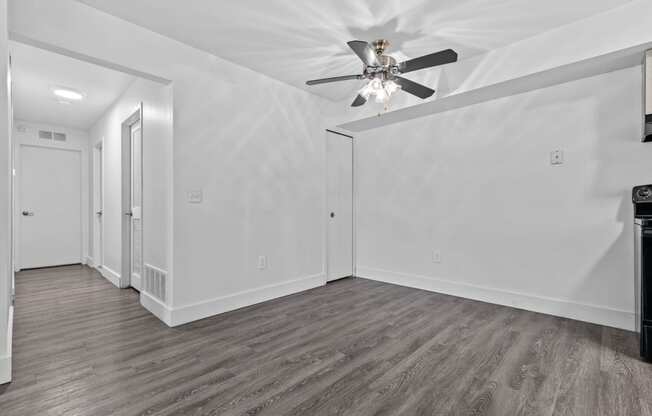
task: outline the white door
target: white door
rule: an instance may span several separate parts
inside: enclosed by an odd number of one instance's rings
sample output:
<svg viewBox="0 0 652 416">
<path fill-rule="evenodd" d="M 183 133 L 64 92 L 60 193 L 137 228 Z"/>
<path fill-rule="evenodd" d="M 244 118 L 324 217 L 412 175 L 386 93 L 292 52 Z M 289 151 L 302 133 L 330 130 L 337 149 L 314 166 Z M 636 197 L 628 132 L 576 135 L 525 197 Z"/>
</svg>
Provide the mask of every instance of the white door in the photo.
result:
<svg viewBox="0 0 652 416">
<path fill-rule="evenodd" d="M 327 280 L 330 281 L 353 275 L 353 143 L 350 137 L 327 132 L 327 178 L 328 230 L 327 265 Z"/>
<path fill-rule="evenodd" d="M 142 262 L 142 131 L 140 121 L 131 127 L 131 227 L 131 286 L 138 290 L 141 290 Z"/>
<path fill-rule="evenodd" d="M 20 178 L 19 200 L 20 236 L 20 246 L 19 253 L 21 269 L 81 263 L 81 157 L 80 152 L 42 147 L 20 146 L 20 165 L 18 174 Z"/>
<path fill-rule="evenodd" d="M 93 149 L 93 231 L 93 260 L 96 267 L 101 267 L 103 263 L 103 249 L 102 245 L 103 241 L 103 150 L 101 144 Z"/>
</svg>

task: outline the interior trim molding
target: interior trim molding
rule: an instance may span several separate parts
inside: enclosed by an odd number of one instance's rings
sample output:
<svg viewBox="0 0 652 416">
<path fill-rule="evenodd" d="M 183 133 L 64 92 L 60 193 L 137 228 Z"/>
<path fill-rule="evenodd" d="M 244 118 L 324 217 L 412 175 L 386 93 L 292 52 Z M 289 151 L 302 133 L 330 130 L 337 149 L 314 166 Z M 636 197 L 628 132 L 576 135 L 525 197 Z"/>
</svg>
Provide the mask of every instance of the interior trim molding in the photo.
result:
<svg viewBox="0 0 652 416">
<path fill-rule="evenodd" d="M 104 265 L 105 266 L 97 267 L 97 269 L 103 277 L 104 277 L 117 287 L 120 288 L 120 274 L 119 274 L 111 269 Z"/>
<path fill-rule="evenodd" d="M 12 379 L 12 359 L 13 335 L 14 313 L 14 306 L 10 306 L 8 312 L 8 324 L 6 336 L 6 351 L 5 349 L 7 355 L 0 357 L 0 384 L 10 383 Z"/>
<path fill-rule="evenodd" d="M 151 295 L 144 291 L 140 291 L 140 302 L 142 306 L 162 321 L 168 326 L 172 326 L 172 309 Z"/>
<path fill-rule="evenodd" d="M 142 291 L 142 276 L 132 275 L 131 282 L 130 286 L 140 291 Z"/>
<path fill-rule="evenodd" d="M 326 283 L 326 277 L 325 273 L 320 273 L 314 275 L 286 281 L 277 284 L 269 285 L 216 298 L 171 309 L 170 311 L 171 315 L 169 322 L 164 321 L 170 326 L 177 326 L 190 322 L 259 303 L 325 285 Z"/>
<path fill-rule="evenodd" d="M 10 383 L 12 379 L 12 369 L 11 356 L 4 356 L 0 358 L 0 384 Z"/>
<path fill-rule="evenodd" d="M 82 263 L 83 264 L 88 266 L 92 268 L 97 268 L 93 259 L 91 256 L 87 256 L 83 258 Z"/>
<path fill-rule="evenodd" d="M 432 277 L 402 273 L 366 267 L 358 267 L 357 275 L 363 278 L 455 296 L 500 305 L 597 324 L 633 331 L 635 330 L 635 313 L 631 311 L 619 310 L 601 306 L 576 302 L 568 300 L 552 298 L 480 286 Z"/>
</svg>

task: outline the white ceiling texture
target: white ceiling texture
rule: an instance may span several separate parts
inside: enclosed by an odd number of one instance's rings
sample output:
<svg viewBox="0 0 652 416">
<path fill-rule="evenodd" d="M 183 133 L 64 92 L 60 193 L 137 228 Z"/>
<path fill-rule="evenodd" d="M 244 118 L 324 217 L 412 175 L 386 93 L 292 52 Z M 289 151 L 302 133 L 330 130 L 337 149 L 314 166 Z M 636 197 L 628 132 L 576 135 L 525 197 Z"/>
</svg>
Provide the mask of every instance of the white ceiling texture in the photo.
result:
<svg viewBox="0 0 652 416">
<path fill-rule="evenodd" d="M 225 1 L 199 0 L 77 0 L 90 6 L 295 86 L 332 100 L 350 99 L 361 86 L 359 80 L 311 87 L 304 85 L 307 79 L 360 73 L 361 64 L 345 43 L 354 39 L 370 41 L 383 36 L 394 44 L 388 52 L 398 58 L 412 58 L 451 47 L 464 59 L 520 40 L 551 29 L 625 4 L 630 0 L 548 0 L 544 1 L 522 0 L 333 0 L 329 1 L 251 0 Z"/>
<path fill-rule="evenodd" d="M 125 90 L 135 78 L 129 75 L 68 57 L 16 42 L 10 42 L 10 49 L 12 60 L 12 71 L 14 116 L 18 119 L 86 130 L 94 123 Z M 63 103 L 51 92 L 54 87 L 65 87 L 82 93 L 86 96 L 80 101 L 69 100 Z"/>
</svg>

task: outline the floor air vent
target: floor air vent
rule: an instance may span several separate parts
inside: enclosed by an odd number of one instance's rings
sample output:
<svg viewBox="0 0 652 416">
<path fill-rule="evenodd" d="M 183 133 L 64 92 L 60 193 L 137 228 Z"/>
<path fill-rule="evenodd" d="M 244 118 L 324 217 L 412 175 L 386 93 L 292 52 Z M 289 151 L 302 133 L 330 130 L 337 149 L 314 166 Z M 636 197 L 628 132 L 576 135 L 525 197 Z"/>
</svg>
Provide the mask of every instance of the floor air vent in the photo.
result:
<svg viewBox="0 0 652 416">
<path fill-rule="evenodd" d="M 145 264 L 144 267 L 144 273 L 143 290 L 152 296 L 163 302 L 166 302 L 166 280 L 167 274 L 166 272 L 151 265 Z"/>
</svg>

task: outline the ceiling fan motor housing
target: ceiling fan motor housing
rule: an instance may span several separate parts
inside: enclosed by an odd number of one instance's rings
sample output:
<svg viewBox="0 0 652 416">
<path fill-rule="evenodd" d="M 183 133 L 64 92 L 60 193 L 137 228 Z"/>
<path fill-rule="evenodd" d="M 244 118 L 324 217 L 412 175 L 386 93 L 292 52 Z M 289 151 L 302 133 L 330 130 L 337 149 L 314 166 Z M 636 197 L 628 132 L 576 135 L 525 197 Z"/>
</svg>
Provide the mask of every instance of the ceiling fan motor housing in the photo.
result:
<svg viewBox="0 0 652 416">
<path fill-rule="evenodd" d="M 383 54 L 384 52 L 390 45 L 389 41 L 384 39 L 380 39 L 373 42 L 373 46 L 376 53 L 376 59 L 380 66 L 374 66 L 364 65 L 364 69 L 363 71 L 367 79 L 378 78 L 384 80 L 391 79 L 394 75 L 398 75 L 399 71 L 396 59 L 391 56 Z"/>
</svg>

